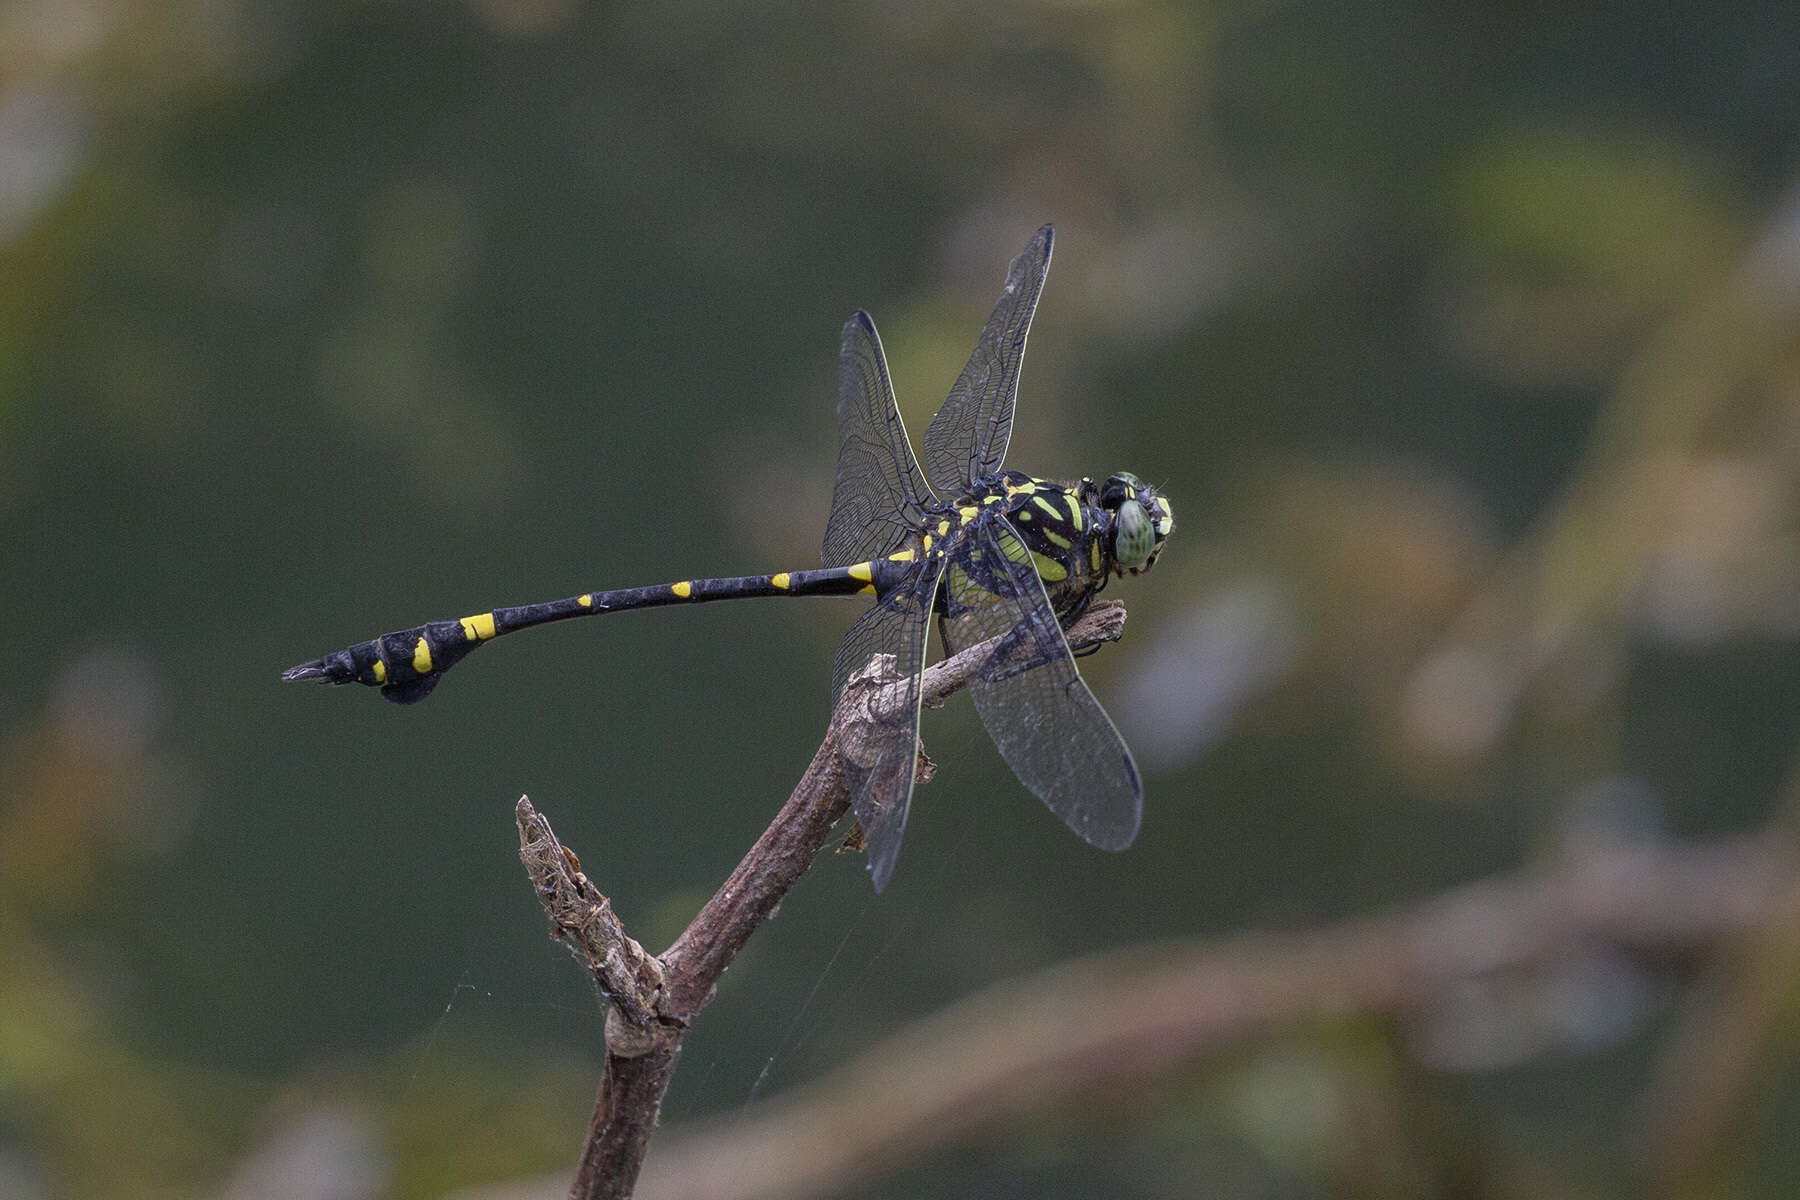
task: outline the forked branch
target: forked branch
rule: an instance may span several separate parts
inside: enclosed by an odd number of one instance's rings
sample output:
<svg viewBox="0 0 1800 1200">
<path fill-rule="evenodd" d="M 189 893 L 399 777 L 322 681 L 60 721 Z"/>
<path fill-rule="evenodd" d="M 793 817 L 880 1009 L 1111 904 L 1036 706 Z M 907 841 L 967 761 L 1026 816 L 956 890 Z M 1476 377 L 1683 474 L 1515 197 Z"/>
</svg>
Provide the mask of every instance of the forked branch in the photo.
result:
<svg viewBox="0 0 1800 1200">
<path fill-rule="evenodd" d="M 587 1142 L 570 1192 L 571 1200 L 613 1200 L 631 1195 L 686 1028 L 707 1003 L 726 967 L 814 860 L 851 804 L 837 749 L 860 737 L 865 722 L 878 721 L 904 690 L 892 686 L 891 664 L 876 663 L 845 695 L 825 737 L 793 793 L 739 864 L 668 951 L 653 957 L 627 935 L 606 897 L 581 873 L 578 858 L 561 845 L 547 819 L 522 797 L 516 808 L 521 857 L 551 923 L 552 935 L 567 942 L 582 958 L 611 1004 L 606 1023 L 608 1055 Z M 921 678 L 921 703 L 934 708 L 967 683 L 991 652 L 983 642 L 926 669 Z M 1071 650 L 1078 651 L 1120 638 L 1126 615 L 1122 603 L 1099 601 L 1066 632 Z"/>
</svg>

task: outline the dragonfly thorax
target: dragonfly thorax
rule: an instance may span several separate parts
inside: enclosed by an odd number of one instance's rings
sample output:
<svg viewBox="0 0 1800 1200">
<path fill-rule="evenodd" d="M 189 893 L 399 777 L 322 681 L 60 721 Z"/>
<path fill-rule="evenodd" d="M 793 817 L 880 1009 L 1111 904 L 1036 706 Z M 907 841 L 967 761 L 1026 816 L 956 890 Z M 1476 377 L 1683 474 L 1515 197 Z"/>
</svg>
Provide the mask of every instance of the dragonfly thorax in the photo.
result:
<svg viewBox="0 0 1800 1200">
<path fill-rule="evenodd" d="M 1017 534 L 1060 614 L 1066 612 L 1075 594 L 1092 592 L 1102 586 L 1110 566 L 1110 520 L 1081 487 L 1037 478 L 1018 471 L 1006 471 L 958 505 L 959 514 L 997 509 Z"/>
<path fill-rule="evenodd" d="M 1103 486 L 1086 477 L 1071 485 L 1038 478 L 1019 471 L 1005 471 L 984 481 L 954 502 L 929 508 L 918 539 L 911 542 L 920 559 L 947 558 L 954 562 L 982 537 L 977 528 L 1003 521 L 1007 531 L 998 543 L 1016 563 L 1029 563 L 1038 575 L 1056 612 L 1065 620 L 1079 612 L 1112 575 L 1140 574 L 1152 565 L 1173 523 L 1168 502 L 1134 477 L 1122 474 L 1109 477 Z M 964 574 L 980 583 L 990 581 L 974 561 L 964 561 Z"/>
</svg>

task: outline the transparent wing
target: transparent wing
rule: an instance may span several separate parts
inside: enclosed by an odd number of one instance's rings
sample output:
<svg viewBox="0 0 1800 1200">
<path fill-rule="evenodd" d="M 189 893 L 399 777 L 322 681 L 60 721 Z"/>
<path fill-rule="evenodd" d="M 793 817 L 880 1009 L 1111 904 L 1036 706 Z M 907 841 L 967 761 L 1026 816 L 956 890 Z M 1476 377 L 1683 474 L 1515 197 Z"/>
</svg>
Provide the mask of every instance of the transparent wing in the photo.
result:
<svg viewBox="0 0 1800 1200">
<path fill-rule="evenodd" d="M 1061 627 L 1022 541 L 997 512 L 970 531 L 970 548 L 951 567 L 944 635 L 948 654 L 995 638 L 993 651 L 969 687 L 982 722 L 1019 780 L 1085 841 L 1104 850 L 1123 850 L 1135 840 L 1141 820 L 1142 786 L 1132 755 L 1111 721 L 1079 675 Z"/>
<path fill-rule="evenodd" d="M 855 811 L 867 841 L 869 869 L 877 892 L 884 888 L 893 871 L 905 827 L 917 762 L 920 682 L 934 601 L 942 568 L 941 559 L 925 561 L 911 581 L 880 600 L 849 631 L 839 649 L 834 667 L 833 712 L 840 715 L 847 688 L 867 686 L 865 719 L 839 720 L 839 751 Z"/>
<path fill-rule="evenodd" d="M 834 493 L 822 551 L 825 566 L 843 566 L 887 555 L 898 547 L 906 534 L 923 522 L 921 501 L 932 498 L 911 447 L 899 414 L 876 328 L 867 313 L 859 311 L 843 326 L 839 364 L 838 419 L 840 442 Z"/>
<path fill-rule="evenodd" d="M 1053 228 L 1046 224 L 1010 265 L 1005 287 L 966 365 L 924 435 L 925 465 L 932 486 L 950 499 L 966 494 L 972 484 L 999 471 L 1009 441 L 1020 371 L 1029 328 L 1046 276 L 1052 252 Z"/>
</svg>

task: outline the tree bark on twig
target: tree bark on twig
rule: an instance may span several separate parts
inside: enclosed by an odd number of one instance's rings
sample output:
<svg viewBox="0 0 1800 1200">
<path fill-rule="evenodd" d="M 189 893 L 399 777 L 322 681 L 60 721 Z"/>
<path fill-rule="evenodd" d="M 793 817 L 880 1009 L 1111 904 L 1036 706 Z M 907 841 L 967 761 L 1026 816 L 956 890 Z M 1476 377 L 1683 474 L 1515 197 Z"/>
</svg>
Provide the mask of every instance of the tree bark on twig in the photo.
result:
<svg viewBox="0 0 1800 1200">
<path fill-rule="evenodd" d="M 547 819 L 524 797 L 515 806 L 521 859 L 551 922 L 552 934 L 580 953 L 610 1006 L 606 1019 L 607 1057 L 588 1136 L 569 1194 L 572 1200 L 619 1200 L 632 1194 L 685 1031 L 711 997 L 721 975 L 744 944 L 809 867 L 851 805 L 837 751 L 840 739 L 857 737 L 857 722 L 880 719 L 885 681 L 876 678 L 856 695 L 849 689 L 810 765 L 774 820 L 672 946 L 660 956 L 651 956 L 626 934 L 607 898 L 582 874 L 578 858 L 561 845 Z M 922 674 L 921 704 L 934 708 L 966 684 L 986 659 L 989 648 L 984 642 L 930 667 Z M 1072 651 L 1119 639 L 1126 613 L 1118 602 L 1099 602 L 1066 631 Z"/>
</svg>

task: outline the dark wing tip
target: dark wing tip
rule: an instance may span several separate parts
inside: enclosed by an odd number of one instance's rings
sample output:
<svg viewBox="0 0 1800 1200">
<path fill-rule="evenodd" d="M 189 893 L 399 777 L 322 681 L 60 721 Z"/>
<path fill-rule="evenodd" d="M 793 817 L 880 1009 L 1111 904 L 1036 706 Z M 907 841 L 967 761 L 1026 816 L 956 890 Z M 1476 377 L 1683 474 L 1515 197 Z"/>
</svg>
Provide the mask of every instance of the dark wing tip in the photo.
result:
<svg viewBox="0 0 1800 1200">
<path fill-rule="evenodd" d="M 871 851 L 868 865 L 868 869 L 874 889 L 878 895 L 883 892 L 893 873 L 898 853 L 890 853 L 878 857 Z"/>
<path fill-rule="evenodd" d="M 1108 824 L 1097 826 L 1085 826 L 1081 823 L 1070 822 L 1071 827 L 1088 845 L 1103 851 L 1117 853 L 1127 850 L 1134 844 L 1141 830 L 1141 810 L 1133 813 L 1129 823 Z"/>
<path fill-rule="evenodd" d="M 865 837 L 866 867 L 877 895 L 883 891 L 893 875 L 898 857 L 904 829 L 904 809 L 897 828 L 893 820 L 862 820 L 859 812 L 859 821 Z"/>
<path fill-rule="evenodd" d="M 1136 841 L 1141 830 L 1141 810 L 1129 825 L 1109 832 L 1105 841 L 1096 840 L 1089 843 L 1100 849 L 1110 852 L 1118 853 L 1129 849 Z"/>
<path fill-rule="evenodd" d="M 1129 750 L 1121 747 L 1121 760 L 1124 778 L 1128 785 L 1128 803 L 1122 805 L 1115 803 L 1104 805 L 1101 815 L 1107 815 L 1106 810 L 1121 810 L 1111 814 L 1112 819 L 1099 822 L 1098 828 L 1090 827 L 1089 814 L 1083 813 L 1077 831 L 1089 844 L 1106 851 L 1121 852 L 1133 845 L 1141 830 L 1144 792 L 1141 777 Z M 1127 820 L 1119 820 L 1119 816 L 1128 816 Z"/>
<path fill-rule="evenodd" d="M 847 361 L 853 356 L 859 359 L 865 356 L 871 347 L 879 357 L 881 344 L 873 319 L 865 310 L 858 309 L 846 322 L 840 331 L 840 361 Z"/>
</svg>

